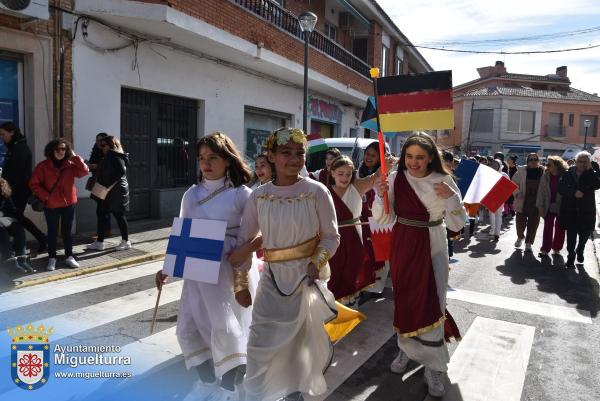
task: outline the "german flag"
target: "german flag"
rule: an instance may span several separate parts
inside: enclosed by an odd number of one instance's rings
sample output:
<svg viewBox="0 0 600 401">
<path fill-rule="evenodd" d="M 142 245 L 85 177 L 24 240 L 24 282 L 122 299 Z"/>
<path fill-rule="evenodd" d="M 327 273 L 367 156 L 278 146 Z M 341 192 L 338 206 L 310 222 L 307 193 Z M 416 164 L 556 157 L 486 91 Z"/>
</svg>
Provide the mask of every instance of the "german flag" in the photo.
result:
<svg viewBox="0 0 600 401">
<path fill-rule="evenodd" d="M 427 73 L 391 76 L 377 79 L 377 105 L 380 121 L 380 131 L 385 132 L 413 131 L 422 130 L 453 129 L 454 125 L 454 117 L 452 99 L 452 78 L 451 71 L 438 71 Z"/>
</svg>

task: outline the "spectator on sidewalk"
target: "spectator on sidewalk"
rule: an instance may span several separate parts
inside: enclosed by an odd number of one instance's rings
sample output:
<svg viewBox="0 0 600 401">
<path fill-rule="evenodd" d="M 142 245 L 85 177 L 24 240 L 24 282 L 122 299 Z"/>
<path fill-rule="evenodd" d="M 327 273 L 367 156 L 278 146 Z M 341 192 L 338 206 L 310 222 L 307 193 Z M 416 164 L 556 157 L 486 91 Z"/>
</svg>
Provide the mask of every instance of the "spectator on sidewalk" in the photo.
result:
<svg viewBox="0 0 600 401">
<path fill-rule="evenodd" d="M 49 142 L 46 146 L 44 152 L 46 159 L 38 164 L 34 170 L 29 185 L 34 194 L 44 205 L 44 214 L 47 222 L 48 238 L 48 252 L 49 256 L 47 270 L 51 271 L 55 270 L 57 254 L 56 252 L 58 231 L 60 222 L 61 231 L 66 259 L 65 263 L 68 268 L 79 268 L 79 263 L 73 258 L 71 229 L 74 217 L 74 207 L 78 200 L 75 179 L 86 176 L 89 171 L 82 158 L 73 151 L 70 143 L 63 139 L 56 139 Z"/>
<path fill-rule="evenodd" d="M 539 255 L 541 257 L 546 257 L 552 248 L 553 255 L 559 255 L 564 243 L 565 236 L 565 232 L 560 226 L 559 220 L 558 216 L 561 204 L 561 196 L 558 192 L 558 183 L 560 178 L 568 169 L 566 162 L 559 156 L 549 156 L 547 162 L 547 170 L 541 177 L 536 204 L 539 210 L 539 214 L 544 220 L 543 243 Z"/>
<path fill-rule="evenodd" d="M 595 227 L 596 213 L 595 191 L 600 189 L 600 166 L 595 162 L 591 161 L 591 154 L 583 150 L 575 157 L 575 166 L 571 168 L 561 176 L 558 186 L 558 191 L 562 196 L 562 200 L 559 215 L 560 225 L 567 233 L 567 248 L 568 254 L 566 267 L 574 267 L 575 257 L 579 263 L 583 263 L 585 245 Z"/>
<path fill-rule="evenodd" d="M 104 157 L 98 166 L 96 174 L 96 182 L 109 189 L 105 199 L 100 199 L 92 194 L 92 199 L 96 200 L 97 204 L 97 240 L 85 247 L 90 250 L 104 250 L 104 241 L 111 213 L 115 218 L 119 227 L 122 239 L 120 244 L 115 249 L 118 251 L 126 250 L 131 248 L 131 243 L 128 238 L 128 227 L 125 214 L 129 209 L 129 189 L 126 171 L 129 164 L 128 154 L 124 153 L 124 151 L 119 140 L 113 136 L 107 136 L 101 140 L 101 147 L 104 154 Z"/>
<path fill-rule="evenodd" d="M 525 252 L 532 252 L 532 246 L 538 229 L 540 217 L 539 210 L 536 205 L 538 189 L 540 184 L 541 177 L 544 171 L 543 167 L 539 166 L 539 156 L 535 153 L 530 153 L 527 157 L 527 165 L 519 167 L 511 180 L 517 184 L 518 188 L 514 193 L 515 198 L 513 206 L 516 213 L 516 218 L 517 240 L 515 243 L 515 248 L 520 248 L 525 240 Z"/>
<path fill-rule="evenodd" d="M 97 170 L 99 165 L 104 158 L 104 154 L 102 151 L 102 140 L 108 136 L 108 134 L 104 132 L 101 132 L 96 135 L 95 142 L 93 146 L 91 151 L 89 160 L 87 162 L 91 175 L 86 185 L 86 189 L 91 192 L 93 186 L 96 181 Z M 111 221 L 109 216 L 107 223 L 107 232 L 106 236 L 111 238 Z"/>
<path fill-rule="evenodd" d="M 25 217 L 24 212 L 31 193 L 29 182 L 32 172 L 32 154 L 27 144 L 25 136 L 21 133 L 20 129 L 11 122 L 6 122 L 0 125 L 0 134 L 7 148 L 7 152 L 1 177 L 5 178 L 12 189 L 12 200 L 16 209 L 16 219 L 23 227 L 33 235 L 38 242 L 38 253 L 44 252 L 47 245 L 47 237 L 29 218 Z"/>
<path fill-rule="evenodd" d="M 0 263 L 6 263 L 11 257 L 12 249 L 15 253 L 15 263 L 16 268 L 23 272 L 35 272 L 35 270 L 31 267 L 27 261 L 27 257 L 25 253 L 25 232 L 23 227 L 16 219 L 16 209 L 11 199 L 12 191 L 11 187 L 5 179 L 0 178 Z M 13 237 L 12 244 L 9 237 Z"/>
</svg>

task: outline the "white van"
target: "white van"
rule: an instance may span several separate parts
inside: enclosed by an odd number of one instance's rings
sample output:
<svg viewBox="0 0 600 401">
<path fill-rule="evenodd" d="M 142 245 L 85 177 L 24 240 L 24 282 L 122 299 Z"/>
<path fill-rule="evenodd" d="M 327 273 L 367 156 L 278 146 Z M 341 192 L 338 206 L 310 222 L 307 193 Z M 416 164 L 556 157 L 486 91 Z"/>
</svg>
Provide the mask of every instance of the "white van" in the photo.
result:
<svg viewBox="0 0 600 401">
<path fill-rule="evenodd" d="M 357 170 L 362 162 L 364 151 L 369 144 L 373 142 L 377 142 L 377 139 L 371 138 L 324 138 L 324 140 L 328 146 L 328 148 L 338 148 L 342 154 L 351 158 L 355 164 Z M 325 155 L 326 151 L 321 151 L 307 155 L 307 162 L 306 162 L 308 171 L 315 171 L 323 168 L 325 163 Z"/>
</svg>

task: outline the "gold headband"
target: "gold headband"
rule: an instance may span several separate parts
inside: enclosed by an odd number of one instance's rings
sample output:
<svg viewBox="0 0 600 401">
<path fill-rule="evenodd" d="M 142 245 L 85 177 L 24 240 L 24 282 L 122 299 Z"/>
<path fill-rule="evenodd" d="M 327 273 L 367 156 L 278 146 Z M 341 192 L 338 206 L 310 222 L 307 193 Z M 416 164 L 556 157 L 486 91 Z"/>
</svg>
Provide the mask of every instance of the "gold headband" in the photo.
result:
<svg viewBox="0 0 600 401">
<path fill-rule="evenodd" d="M 266 142 L 265 146 L 266 150 L 272 150 L 275 144 L 280 145 L 284 145 L 291 141 L 300 144 L 305 145 L 307 141 L 303 131 L 297 128 L 280 128 L 271 133 Z"/>
</svg>

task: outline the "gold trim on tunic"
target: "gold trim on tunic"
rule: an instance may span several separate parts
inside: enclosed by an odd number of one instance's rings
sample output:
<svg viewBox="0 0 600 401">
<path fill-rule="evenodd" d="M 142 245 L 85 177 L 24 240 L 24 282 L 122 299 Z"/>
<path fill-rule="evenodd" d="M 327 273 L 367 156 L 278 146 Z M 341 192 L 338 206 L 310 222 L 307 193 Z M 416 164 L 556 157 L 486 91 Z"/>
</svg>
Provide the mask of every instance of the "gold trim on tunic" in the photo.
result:
<svg viewBox="0 0 600 401">
<path fill-rule="evenodd" d="M 319 237 L 318 235 L 310 239 L 297 245 L 284 248 L 263 249 L 264 254 L 263 258 L 265 262 L 282 262 L 307 258 L 312 256 L 319 242 Z"/>
<path fill-rule="evenodd" d="M 397 217 L 396 219 L 398 223 L 409 226 L 416 227 L 432 227 L 440 225 L 443 223 L 443 219 L 436 220 L 432 221 L 423 221 L 407 219 L 401 217 Z"/>
<path fill-rule="evenodd" d="M 439 320 L 435 322 L 431 325 L 421 328 L 411 332 L 406 333 L 402 333 L 398 328 L 394 326 L 395 329 L 399 336 L 406 338 L 415 337 L 426 333 L 431 331 L 436 328 L 442 325 L 446 319 L 443 315 Z"/>
</svg>

